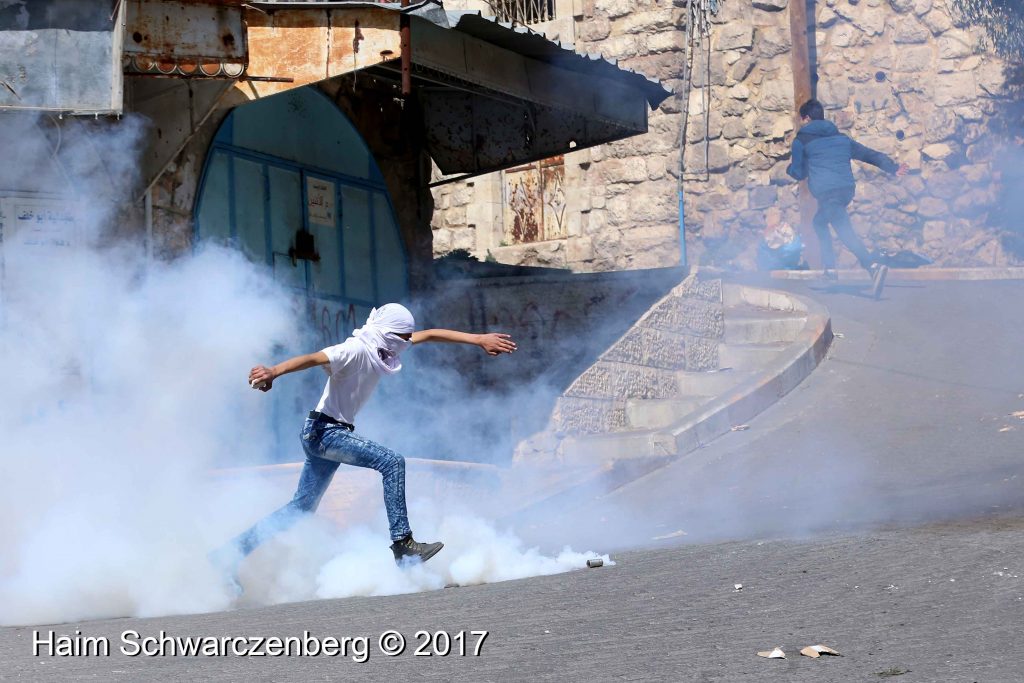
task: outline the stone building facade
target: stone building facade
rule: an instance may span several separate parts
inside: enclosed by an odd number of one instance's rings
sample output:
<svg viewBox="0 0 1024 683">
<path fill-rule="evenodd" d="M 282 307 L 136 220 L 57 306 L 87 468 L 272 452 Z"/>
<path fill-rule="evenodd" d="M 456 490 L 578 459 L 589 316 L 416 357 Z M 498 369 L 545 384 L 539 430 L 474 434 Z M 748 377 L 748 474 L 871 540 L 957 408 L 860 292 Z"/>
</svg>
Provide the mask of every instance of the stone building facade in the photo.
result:
<svg viewBox="0 0 1024 683">
<path fill-rule="evenodd" d="M 685 237 L 688 261 L 746 270 L 756 267 L 757 248 L 769 220 L 800 224 L 799 189 L 786 173 L 794 130 L 794 89 L 788 0 L 724 0 L 707 36 L 693 50 L 692 84 L 684 83 L 685 6 L 654 0 L 554 0 L 554 22 L 534 26 L 582 52 L 596 53 L 662 82 L 676 93 L 651 114 L 645 135 L 507 171 L 435 187 L 434 254 L 465 248 L 481 259 L 591 271 L 666 266 L 680 262 L 680 225 L 677 195 L 682 121 L 686 120 L 683 166 Z M 868 165 L 857 166 L 858 194 L 850 208 L 856 227 L 871 245 L 895 251 L 909 249 L 945 266 L 1005 266 L 1020 258 L 1004 249 L 1003 232 L 997 221 L 1001 174 L 1016 149 L 1009 113 L 1017 85 L 980 30 L 962 24 L 947 0 L 822 0 L 808 9 L 813 88 L 842 132 L 909 165 L 911 174 L 897 180 Z M 805 254 L 814 261 L 818 244 L 807 234 Z M 855 265 L 852 255 L 840 249 L 840 265 Z"/>
</svg>

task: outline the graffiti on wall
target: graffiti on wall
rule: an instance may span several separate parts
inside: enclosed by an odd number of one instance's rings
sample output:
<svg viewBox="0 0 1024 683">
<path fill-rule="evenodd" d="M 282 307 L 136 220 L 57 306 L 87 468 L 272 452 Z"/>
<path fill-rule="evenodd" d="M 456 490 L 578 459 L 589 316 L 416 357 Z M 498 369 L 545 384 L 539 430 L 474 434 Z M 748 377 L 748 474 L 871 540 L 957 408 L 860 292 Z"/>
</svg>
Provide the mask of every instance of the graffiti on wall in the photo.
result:
<svg viewBox="0 0 1024 683">
<path fill-rule="evenodd" d="M 337 302 L 311 298 L 308 302 L 308 315 L 317 341 L 325 347 L 339 343 L 351 335 L 357 326 L 357 313 L 355 304 L 341 302 Z"/>
</svg>

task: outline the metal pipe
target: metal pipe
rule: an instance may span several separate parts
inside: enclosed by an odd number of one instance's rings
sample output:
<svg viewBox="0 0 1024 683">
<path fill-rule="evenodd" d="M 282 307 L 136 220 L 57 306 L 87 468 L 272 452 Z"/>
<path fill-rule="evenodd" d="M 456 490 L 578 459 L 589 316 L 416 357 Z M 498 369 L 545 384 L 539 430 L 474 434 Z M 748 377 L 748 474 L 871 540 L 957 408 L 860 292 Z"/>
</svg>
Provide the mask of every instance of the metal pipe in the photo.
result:
<svg viewBox="0 0 1024 683">
<path fill-rule="evenodd" d="M 148 263 L 153 261 L 153 215 L 152 192 L 152 188 L 147 188 L 145 195 L 145 215 L 146 237 L 146 255 Z"/>
<path fill-rule="evenodd" d="M 412 66 L 410 16 L 404 12 L 400 18 L 400 37 L 401 71 L 402 80 L 401 87 L 401 93 L 403 98 L 409 97 L 412 92 Z M 402 0 L 400 5 L 404 8 L 409 6 L 411 0 Z"/>
</svg>

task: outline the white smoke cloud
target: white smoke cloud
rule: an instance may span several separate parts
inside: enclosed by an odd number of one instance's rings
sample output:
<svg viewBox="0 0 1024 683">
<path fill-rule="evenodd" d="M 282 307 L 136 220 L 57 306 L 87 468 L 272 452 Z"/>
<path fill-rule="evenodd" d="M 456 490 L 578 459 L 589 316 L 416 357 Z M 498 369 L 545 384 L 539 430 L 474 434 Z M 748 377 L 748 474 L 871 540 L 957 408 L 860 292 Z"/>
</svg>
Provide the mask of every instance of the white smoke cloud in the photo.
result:
<svg viewBox="0 0 1024 683">
<path fill-rule="evenodd" d="M 0 351 L 6 360 L 0 400 L 0 624 L 27 624 L 122 616 L 149 616 L 222 610 L 237 604 L 267 604 L 302 599 L 400 593 L 564 571 L 584 565 L 588 555 L 565 552 L 553 558 L 524 547 L 510 532 L 498 533 L 490 522 L 441 506 L 412 506 L 417 537 L 444 539 L 447 549 L 425 566 L 399 570 L 391 557 L 382 506 L 373 525 L 342 530 L 322 517 L 308 518 L 244 562 L 240 579 L 246 591 L 239 602 L 206 555 L 264 514 L 283 504 L 281 492 L 257 477 L 211 475 L 212 468 L 275 460 L 271 400 L 244 383 L 250 367 L 301 347 L 302 319 L 293 303 L 269 275 L 236 252 L 210 246 L 171 263 L 148 263 L 136 245 L 110 245 L 111 228 L 118 219 L 116 197 L 130 197 L 144 122 L 130 118 L 106 127 L 66 122 L 58 131 L 24 116 L 0 120 L 0 135 L 19 164 L 0 168 L 0 189 L 30 194 L 43 188 L 73 209 L 81 238 L 77 248 L 44 250 L 6 238 L 3 244 L 4 278 L 0 285 Z M 295 454 L 300 458 L 296 425 Z"/>
</svg>

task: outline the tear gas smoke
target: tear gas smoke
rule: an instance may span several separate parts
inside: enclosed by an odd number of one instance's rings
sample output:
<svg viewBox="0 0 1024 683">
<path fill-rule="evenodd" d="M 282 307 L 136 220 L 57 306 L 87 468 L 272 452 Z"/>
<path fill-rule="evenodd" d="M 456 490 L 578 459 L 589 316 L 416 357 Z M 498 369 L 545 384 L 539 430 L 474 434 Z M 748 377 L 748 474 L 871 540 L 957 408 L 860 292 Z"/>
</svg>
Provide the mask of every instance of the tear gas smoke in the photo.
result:
<svg viewBox="0 0 1024 683">
<path fill-rule="evenodd" d="M 0 401 L 0 548 L 0 624 L 26 624 L 121 616 L 150 616 L 226 609 L 232 604 L 229 590 L 207 559 L 208 552 L 285 501 L 263 481 L 244 477 L 210 477 L 211 468 L 276 459 L 270 401 L 244 384 L 249 367 L 301 347 L 302 321 L 293 304 L 268 275 L 236 252 L 210 246 L 171 263 L 147 263 L 138 247 L 112 244 L 118 201 L 130 195 L 145 124 L 131 117 L 107 126 L 70 120 L 55 128 L 45 121 L 9 116 L 0 125 L 0 136 L 10 162 L 0 168 L 0 187 L 69 212 L 77 229 L 76 248 L 45 246 L 28 239 L 11 239 L 14 217 L 7 215 L 0 289 L 0 349 L 6 362 Z M 243 567 L 244 603 L 271 603 L 304 598 L 387 594 L 553 573 L 583 566 L 592 553 L 543 556 L 484 520 L 445 505 L 409 500 L 419 537 L 436 536 L 448 543 L 444 552 L 427 565 L 400 572 L 390 557 L 383 508 L 379 510 L 369 525 L 341 531 L 323 518 L 309 518 L 269 544 L 276 552 L 257 552 Z M 415 430 L 398 415 L 392 425 Z M 295 423 L 295 458 L 301 457 Z"/>
</svg>

